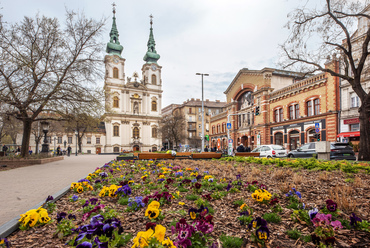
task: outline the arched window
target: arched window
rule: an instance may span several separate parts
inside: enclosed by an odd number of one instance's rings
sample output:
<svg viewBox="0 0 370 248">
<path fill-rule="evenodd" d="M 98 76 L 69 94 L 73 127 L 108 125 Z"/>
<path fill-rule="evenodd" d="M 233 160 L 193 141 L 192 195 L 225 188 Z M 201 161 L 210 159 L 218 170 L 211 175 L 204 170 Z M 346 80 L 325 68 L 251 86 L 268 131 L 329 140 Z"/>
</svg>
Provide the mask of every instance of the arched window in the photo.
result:
<svg viewBox="0 0 370 248">
<path fill-rule="evenodd" d="M 312 101 L 310 100 L 306 102 L 306 106 L 307 116 L 312 116 Z"/>
<path fill-rule="evenodd" d="M 113 78 L 117 78 L 118 80 L 118 68 L 114 67 L 113 70 Z"/>
<path fill-rule="evenodd" d="M 318 99 L 316 99 L 313 101 L 314 109 L 314 115 L 316 115 L 320 114 L 320 99 L 316 98 Z"/>
<path fill-rule="evenodd" d="M 275 137 L 275 144 L 278 145 L 283 145 L 283 134 L 280 132 L 279 132 L 274 135 Z"/>
<path fill-rule="evenodd" d="M 156 75 L 154 74 L 152 74 L 152 84 L 155 85 L 157 84 L 156 80 L 157 82 L 156 78 Z"/>
<path fill-rule="evenodd" d="M 153 138 L 157 138 L 157 129 L 158 128 L 154 127 L 152 129 L 152 136 Z"/>
<path fill-rule="evenodd" d="M 217 127 L 217 133 L 220 133 L 220 124 L 218 124 Z"/>
<path fill-rule="evenodd" d="M 119 108 L 119 98 L 116 96 L 114 96 L 113 99 L 113 108 Z"/>
<path fill-rule="evenodd" d="M 157 111 L 157 102 L 153 100 L 152 103 L 151 111 L 152 110 L 153 111 Z"/>
<path fill-rule="evenodd" d="M 138 127 L 134 127 L 133 132 L 133 137 L 136 138 L 136 137 L 139 138 L 140 137 L 139 128 Z"/>
<path fill-rule="evenodd" d="M 113 126 L 113 136 L 119 136 L 119 126 Z"/>
<path fill-rule="evenodd" d="M 212 126 L 212 134 L 215 134 L 215 126 Z"/>
</svg>

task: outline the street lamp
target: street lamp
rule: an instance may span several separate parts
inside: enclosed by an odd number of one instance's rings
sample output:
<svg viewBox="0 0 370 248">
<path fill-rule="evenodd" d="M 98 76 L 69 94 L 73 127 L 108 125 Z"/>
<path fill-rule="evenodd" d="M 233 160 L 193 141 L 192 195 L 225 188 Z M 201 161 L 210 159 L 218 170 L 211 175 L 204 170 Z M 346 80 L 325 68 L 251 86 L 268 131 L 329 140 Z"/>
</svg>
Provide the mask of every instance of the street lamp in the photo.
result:
<svg viewBox="0 0 370 248">
<path fill-rule="evenodd" d="M 49 122 L 43 121 L 42 120 L 41 124 L 44 135 L 44 139 L 43 141 L 41 153 L 43 153 L 48 154 L 49 150 L 49 146 L 47 138 L 47 134 L 49 130 Z"/>
<path fill-rule="evenodd" d="M 76 142 L 76 150 L 75 155 L 76 157 L 78 152 L 77 150 L 78 148 L 77 147 L 78 143 L 77 145 L 78 141 L 78 134 L 77 130 L 75 130 Z"/>
<path fill-rule="evenodd" d="M 201 75 L 202 81 L 202 144 L 201 153 L 204 149 L 204 137 L 205 139 L 204 134 L 204 99 L 203 82 L 203 77 L 205 76 L 209 76 L 209 74 L 197 73 L 195 74 L 197 75 Z"/>
<path fill-rule="evenodd" d="M 56 151 L 56 136 L 54 136 L 54 151 L 53 152 L 55 156 L 56 152 L 55 154 Z M 57 155 L 58 155 L 58 154 L 57 153 Z"/>
</svg>

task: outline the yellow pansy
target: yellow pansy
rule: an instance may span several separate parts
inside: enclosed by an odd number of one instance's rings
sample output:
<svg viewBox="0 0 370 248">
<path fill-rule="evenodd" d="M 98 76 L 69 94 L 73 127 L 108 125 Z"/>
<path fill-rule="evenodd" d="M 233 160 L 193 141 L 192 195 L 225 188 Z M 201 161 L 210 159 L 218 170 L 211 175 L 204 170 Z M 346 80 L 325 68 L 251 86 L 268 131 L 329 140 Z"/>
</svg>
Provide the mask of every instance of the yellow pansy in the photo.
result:
<svg viewBox="0 0 370 248">
<path fill-rule="evenodd" d="M 148 208 L 157 208 L 157 210 L 160 206 L 160 203 L 157 201 L 152 201 L 148 206 Z"/>
</svg>

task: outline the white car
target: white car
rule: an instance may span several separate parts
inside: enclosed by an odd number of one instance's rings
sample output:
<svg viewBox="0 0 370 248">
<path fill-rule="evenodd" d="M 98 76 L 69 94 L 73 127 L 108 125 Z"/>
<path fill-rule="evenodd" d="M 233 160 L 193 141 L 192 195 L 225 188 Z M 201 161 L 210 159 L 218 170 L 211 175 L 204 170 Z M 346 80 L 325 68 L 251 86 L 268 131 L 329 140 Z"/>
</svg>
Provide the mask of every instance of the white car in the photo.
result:
<svg viewBox="0 0 370 248">
<path fill-rule="evenodd" d="M 262 145 L 251 151 L 254 152 L 258 152 L 260 153 L 260 157 L 274 158 L 287 157 L 287 153 L 286 149 L 282 146 L 278 145 Z"/>
</svg>

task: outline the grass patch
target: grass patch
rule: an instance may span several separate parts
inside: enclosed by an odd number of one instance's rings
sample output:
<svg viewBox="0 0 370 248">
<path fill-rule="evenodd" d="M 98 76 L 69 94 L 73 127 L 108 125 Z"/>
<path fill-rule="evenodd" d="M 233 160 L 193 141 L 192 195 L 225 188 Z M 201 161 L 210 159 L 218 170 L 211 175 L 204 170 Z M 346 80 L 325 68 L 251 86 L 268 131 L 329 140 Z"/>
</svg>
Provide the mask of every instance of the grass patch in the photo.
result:
<svg viewBox="0 0 370 248">
<path fill-rule="evenodd" d="M 281 218 L 278 214 L 274 213 L 267 213 L 263 215 L 263 219 L 264 219 L 268 222 L 275 223 L 279 223 L 281 222 Z"/>
<path fill-rule="evenodd" d="M 228 236 L 223 234 L 223 235 L 219 236 L 221 237 L 219 238 L 222 243 L 222 247 L 233 248 L 241 248 L 244 242 L 243 239 L 236 237 Z"/>
</svg>

